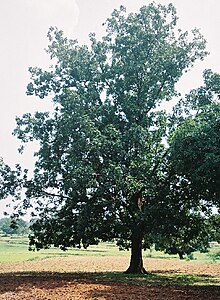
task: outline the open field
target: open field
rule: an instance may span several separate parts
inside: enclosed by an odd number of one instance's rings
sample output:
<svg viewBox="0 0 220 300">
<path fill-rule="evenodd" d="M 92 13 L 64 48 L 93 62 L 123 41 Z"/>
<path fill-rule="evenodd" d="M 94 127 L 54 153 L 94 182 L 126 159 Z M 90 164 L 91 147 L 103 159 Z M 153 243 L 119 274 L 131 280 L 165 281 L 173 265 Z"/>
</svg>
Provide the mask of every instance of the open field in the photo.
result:
<svg viewBox="0 0 220 300">
<path fill-rule="evenodd" d="M 64 253 L 56 249 L 49 249 L 41 252 L 27 252 L 27 246 L 22 239 L 11 239 L 11 244 L 6 242 L 6 238 L 0 240 L 0 300 L 27 299 L 41 299 L 39 300 L 68 299 L 96 299 L 100 300 L 107 299 L 114 299 L 118 300 L 129 299 L 141 299 L 164 300 L 168 299 L 189 300 L 205 299 L 216 300 L 220 299 L 220 263 L 211 261 L 209 255 L 205 255 L 196 260 L 186 261 L 181 261 L 175 257 L 165 256 L 161 253 L 150 252 L 145 254 L 144 262 L 145 266 L 149 273 L 144 276 L 130 276 L 123 274 L 129 263 L 129 253 L 125 252 L 118 252 L 117 248 L 112 244 L 104 244 L 94 247 L 87 251 L 83 250 L 72 250 Z M 212 249 L 213 253 L 220 250 L 217 246 Z M 151 255 L 152 257 L 145 257 Z"/>
<path fill-rule="evenodd" d="M 67 251 L 63 251 L 59 249 L 51 247 L 50 249 L 37 251 L 28 251 L 28 238 L 26 237 L 13 235 L 11 236 L 0 236 L 0 262 L 11 262 L 40 260 L 42 259 L 56 257 L 83 256 L 121 256 L 130 257 L 129 251 L 119 251 L 117 246 L 113 243 L 101 243 L 96 246 L 91 246 L 87 249 L 71 249 Z M 209 253 L 202 253 L 196 252 L 192 254 L 188 260 L 198 260 L 204 262 L 212 262 L 215 254 L 220 253 L 220 244 L 213 243 Z M 147 250 L 142 252 L 145 258 L 159 258 L 172 259 L 179 257 L 176 255 L 169 255 L 162 252 L 157 251 L 153 250 Z"/>
</svg>

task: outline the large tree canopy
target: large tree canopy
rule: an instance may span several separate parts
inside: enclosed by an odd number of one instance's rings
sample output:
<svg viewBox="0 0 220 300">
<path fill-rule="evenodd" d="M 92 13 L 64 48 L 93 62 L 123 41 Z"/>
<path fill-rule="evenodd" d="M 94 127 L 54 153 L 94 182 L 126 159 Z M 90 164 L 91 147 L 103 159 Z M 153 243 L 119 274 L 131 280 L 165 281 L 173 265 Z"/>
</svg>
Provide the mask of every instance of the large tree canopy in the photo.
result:
<svg viewBox="0 0 220 300">
<path fill-rule="evenodd" d="M 189 34 L 176 29 L 177 19 L 175 9 L 171 4 L 166 7 L 161 5 L 151 4 L 141 8 L 139 12 L 127 15 L 124 7 L 114 11 L 106 23 L 106 35 L 101 41 L 97 40 L 95 34 L 90 35 L 91 45 L 82 47 L 75 41 L 66 39 L 61 31 L 51 28 L 48 33 L 49 43 L 48 52 L 54 65 L 46 72 L 38 68 L 30 68 L 32 79 L 28 87 L 28 94 L 42 98 L 51 97 L 54 104 L 54 112 L 27 114 L 17 120 L 16 135 L 24 144 L 34 140 L 38 141 L 39 149 L 35 154 L 37 159 L 32 178 L 28 177 L 26 173 L 16 184 L 25 187 L 25 195 L 23 201 L 25 207 L 34 205 L 39 214 L 32 226 L 31 244 L 39 249 L 53 244 L 64 249 L 70 246 L 87 246 L 103 241 L 116 239 L 120 247 L 131 248 L 131 261 L 127 272 L 133 273 L 144 272 L 141 249 L 149 246 L 154 237 L 166 232 L 167 236 L 176 235 L 187 226 L 192 228 L 190 238 L 196 237 L 197 231 L 192 226 L 195 219 L 200 220 L 201 216 L 199 208 L 203 199 L 195 190 L 181 167 L 181 157 L 179 161 L 181 173 L 173 167 L 168 140 L 178 143 L 179 133 L 174 139 L 174 130 L 183 119 L 174 115 L 170 116 L 160 108 L 160 104 L 178 95 L 175 85 L 184 72 L 188 71 L 197 59 L 203 59 L 206 55 L 204 39 L 196 29 Z M 10 182 L 10 178 L 5 178 L 5 182 Z"/>
</svg>

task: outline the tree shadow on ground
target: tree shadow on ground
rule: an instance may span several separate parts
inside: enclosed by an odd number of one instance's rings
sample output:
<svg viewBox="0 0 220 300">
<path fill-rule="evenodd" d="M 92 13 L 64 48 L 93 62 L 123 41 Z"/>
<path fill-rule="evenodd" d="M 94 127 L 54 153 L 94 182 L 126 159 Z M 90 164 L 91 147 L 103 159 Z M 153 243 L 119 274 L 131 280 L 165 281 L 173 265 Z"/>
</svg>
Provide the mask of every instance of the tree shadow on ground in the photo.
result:
<svg viewBox="0 0 220 300">
<path fill-rule="evenodd" d="M 85 299 L 145 299 L 176 299 L 180 300 L 185 299 L 204 299 L 215 300 L 220 299 L 220 290 L 218 282 L 211 276 L 173 274 L 173 276 L 165 273 L 150 273 L 146 275 L 129 275 L 117 272 L 91 273 L 63 273 L 41 272 L 15 272 L 13 273 L 0 273 L 0 296 L 9 293 L 15 294 L 21 292 L 22 290 L 26 293 L 33 293 L 33 289 L 38 291 L 43 290 L 47 293 L 63 290 L 70 290 L 76 292 L 79 284 L 89 298 Z M 27 299 L 25 298 L 9 298 L 12 299 Z M 66 299 L 63 295 L 60 299 Z M 71 300 L 76 298 L 67 298 Z"/>
<path fill-rule="evenodd" d="M 118 272 L 109 272 L 99 273 L 103 280 L 105 278 L 111 280 L 117 280 L 125 282 L 130 282 L 136 284 L 145 284 L 154 286 L 157 285 L 193 285 L 197 284 L 202 285 L 220 285 L 220 279 L 210 275 L 204 274 L 198 274 L 200 275 L 192 274 L 183 274 L 179 273 L 175 270 L 157 270 L 159 271 L 150 272 L 144 275 L 131 275 Z"/>
</svg>

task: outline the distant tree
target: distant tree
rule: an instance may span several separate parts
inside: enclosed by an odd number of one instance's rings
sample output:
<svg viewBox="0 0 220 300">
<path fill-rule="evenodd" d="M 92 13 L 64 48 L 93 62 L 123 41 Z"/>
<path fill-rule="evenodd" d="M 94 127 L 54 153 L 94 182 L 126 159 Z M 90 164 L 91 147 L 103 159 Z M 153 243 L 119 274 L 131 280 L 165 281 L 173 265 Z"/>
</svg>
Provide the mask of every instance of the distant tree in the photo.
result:
<svg viewBox="0 0 220 300">
<path fill-rule="evenodd" d="M 65 249 L 70 246 L 87 247 L 100 241 L 117 240 L 120 247 L 131 248 L 131 260 L 127 273 L 145 273 L 142 257 L 142 247 L 146 248 L 153 242 L 151 237 L 165 231 L 175 234 L 177 228 L 185 227 L 186 221 L 181 225 L 180 220 L 197 216 L 192 212 L 200 209 L 203 200 L 190 183 L 174 166 L 175 155 L 171 156 L 170 148 L 175 149 L 179 133 L 173 135 L 176 129 L 184 119 L 179 108 L 171 116 L 159 107 L 162 102 L 171 100 L 177 93 L 174 86 L 184 72 L 188 71 L 197 59 L 203 59 L 206 55 L 204 39 L 196 29 L 192 33 L 192 40 L 188 40 L 188 34 L 176 29 L 177 19 L 175 9 L 171 4 L 166 7 L 161 5 L 151 4 L 141 8 L 138 13 L 132 13 L 127 16 L 124 7 L 114 11 L 106 22 L 107 34 L 101 41 L 97 40 L 94 34 L 90 34 L 91 46 L 79 46 L 77 42 L 64 37 L 61 31 L 51 28 L 48 34 L 49 42 L 48 53 L 55 64 L 48 71 L 37 68 L 30 68 L 32 80 L 28 87 L 28 95 L 35 95 L 40 98 L 51 97 L 54 105 L 54 112 L 37 112 L 33 115 L 28 113 L 17 120 L 16 136 L 24 143 L 35 140 L 39 142 L 39 150 L 34 154 L 37 158 L 32 178 L 28 178 L 26 170 L 23 176 L 18 166 L 14 172 L 2 172 L 3 182 L 2 195 L 11 194 L 18 198 L 22 198 L 24 208 L 28 208 L 34 203 L 37 213 L 37 217 L 31 227 L 32 231 L 29 243 L 39 249 L 53 245 Z M 19 187 L 24 188 L 25 194 L 19 191 Z M 23 152 L 23 144 L 19 151 Z"/>
<path fill-rule="evenodd" d="M 16 234 L 21 235 L 25 235 L 29 234 L 30 230 L 29 229 L 29 223 L 26 221 L 20 218 L 16 221 L 16 222 L 14 226 L 14 231 L 15 229 Z"/>
<path fill-rule="evenodd" d="M 0 231 L 5 234 L 14 234 L 23 235 L 28 234 L 29 230 L 29 226 L 27 222 L 22 219 L 18 219 L 15 224 L 15 222 L 11 219 L 6 217 L 1 219 L 0 220 Z"/>
<path fill-rule="evenodd" d="M 5 234 L 12 234 L 14 233 L 14 229 L 12 228 L 11 228 L 10 224 L 11 226 L 11 222 L 10 218 L 3 218 L 1 219 L 0 220 L 0 231 Z"/>
</svg>

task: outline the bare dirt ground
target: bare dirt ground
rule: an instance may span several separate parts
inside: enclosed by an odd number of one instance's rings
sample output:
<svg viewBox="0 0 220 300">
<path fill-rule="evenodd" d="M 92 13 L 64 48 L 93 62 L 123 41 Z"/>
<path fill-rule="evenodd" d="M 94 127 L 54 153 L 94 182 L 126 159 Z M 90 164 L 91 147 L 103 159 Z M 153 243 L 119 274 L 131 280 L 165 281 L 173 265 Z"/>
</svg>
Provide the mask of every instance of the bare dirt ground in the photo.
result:
<svg viewBox="0 0 220 300">
<path fill-rule="evenodd" d="M 100 257 L 72 256 L 70 257 L 54 258 L 46 259 L 39 261 L 30 261 L 19 263 L 0 263 L 0 300 L 20 299 L 29 300 L 33 299 L 40 300 L 73 300 L 77 299 L 118 300 L 132 299 L 139 300 L 164 300 L 168 299 L 189 300 L 220 300 L 220 264 L 217 264 L 181 261 L 172 259 L 155 259 L 149 258 L 144 260 L 145 267 L 149 271 L 149 275 L 136 278 L 119 276 L 119 272 L 124 271 L 128 265 L 129 257 Z M 202 278 L 202 284 L 192 285 L 189 280 L 191 277 L 195 279 L 197 275 L 200 279 L 200 284 Z M 172 274 L 176 278 L 181 277 L 182 281 L 186 274 L 186 280 L 185 284 L 172 280 Z"/>
</svg>

